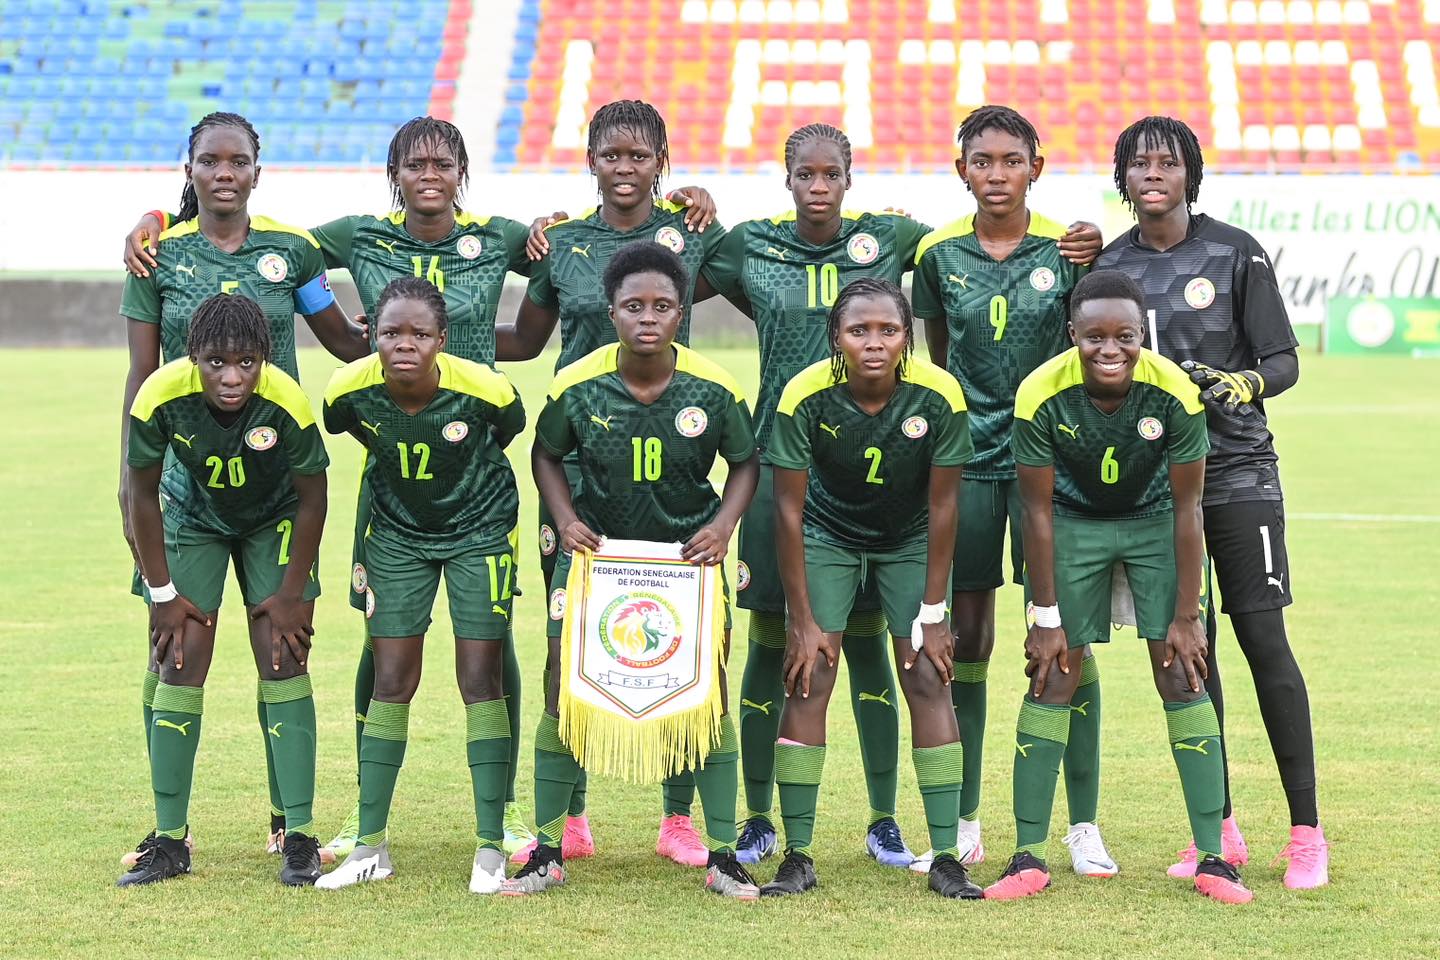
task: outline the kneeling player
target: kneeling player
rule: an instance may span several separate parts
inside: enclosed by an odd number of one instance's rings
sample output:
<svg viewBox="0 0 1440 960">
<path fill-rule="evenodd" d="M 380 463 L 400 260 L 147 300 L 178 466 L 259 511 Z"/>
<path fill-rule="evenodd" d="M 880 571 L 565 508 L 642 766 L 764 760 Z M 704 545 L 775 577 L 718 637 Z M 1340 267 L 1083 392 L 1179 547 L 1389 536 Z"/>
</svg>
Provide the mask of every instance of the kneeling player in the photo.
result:
<svg viewBox="0 0 1440 960">
<path fill-rule="evenodd" d="M 238 294 L 212 296 L 195 311 L 188 330 L 187 356 L 168 363 L 145 379 L 130 410 L 128 450 L 130 514 L 151 613 L 152 675 L 158 675 L 149 726 L 151 774 L 156 808 L 156 830 L 140 845 L 136 862 L 117 882 L 122 887 L 152 883 L 190 872 L 190 852 L 186 841 L 189 800 L 203 712 L 204 686 L 213 655 L 216 625 L 227 568 L 232 556 L 249 615 L 251 644 L 260 676 L 259 691 L 285 823 L 280 882 L 295 886 L 313 884 L 320 873 L 319 847 L 311 819 L 315 772 L 315 712 L 306 665 L 318 586 L 314 570 L 326 509 L 326 453 L 305 394 L 291 377 L 270 363 L 271 344 L 268 320 L 255 302 Z M 168 451 L 175 464 L 161 476 Z"/>
<path fill-rule="evenodd" d="M 1070 333 L 1077 346 L 1035 369 L 1018 388 L 1013 443 L 1022 498 L 1028 584 L 1034 600 L 1034 619 L 1025 646 L 1032 683 L 1018 719 L 1013 788 L 1018 847 L 1003 876 L 984 893 L 989 899 L 1013 899 L 1041 892 L 1050 882 L 1045 849 L 1058 769 L 1069 736 L 1072 697 L 1081 678 L 1084 645 L 1109 641 L 1113 565 L 1123 562 L 1133 595 L 1138 634 L 1147 640 L 1155 684 L 1164 704 L 1169 736 L 1200 858 L 1194 881 L 1197 891 L 1226 903 L 1246 903 L 1252 898 L 1233 867 L 1220 857 L 1223 780 L 1219 728 L 1214 708 L 1202 686 L 1207 646 L 1201 612 L 1204 557 L 1200 504 L 1208 444 L 1205 416 L 1198 390 L 1176 364 L 1143 348 L 1142 293 L 1125 274 L 1102 270 L 1080 280 L 1072 294 Z"/>
<path fill-rule="evenodd" d="M 360 837 L 347 859 L 316 885 L 330 890 L 393 875 L 386 829 L 393 792 L 406 749 L 410 703 L 420 680 L 424 639 L 442 571 L 445 575 L 456 644 L 456 673 L 466 716 L 466 739 L 476 818 L 477 847 L 469 887 L 476 894 L 497 893 L 504 877 L 503 820 L 511 735 L 502 680 L 503 647 L 512 608 L 518 492 L 504 448 L 524 427 L 522 401 L 505 376 L 484 365 L 443 353 L 449 321 L 443 296 L 426 280 L 410 277 L 389 282 L 378 300 L 376 322 L 378 353 L 337 370 L 326 390 L 324 417 L 327 431 L 353 434 L 367 449 L 373 513 L 365 548 L 366 610 L 374 652 L 375 680 L 360 747 Z"/>
<path fill-rule="evenodd" d="M 965 404 L 958 382 L 943 369 L 912 355 L 913 315 L 898 286 L 886 280 L 859 277 L 842 290 L 828 317 L 831 358 L 807 367 L 783 391 L 768 452 L 774 467 L 777 544 L 788 612 L 785 676 L 787 699 L 781 718 L 775 765 L 787 852 L 774 880 L 760 889 L 763 896 L 798 895 L 817 884 L 810 849 L 825 752 L 826 714 L 845 626 L 866 570 L 876 578 L 887 623 L 905 632 L 891 638 L 902 690 L 910 709 L 914 760 L 935 856 L 929 875 L 930 888 L 946 897 L 974 899 L 983 895 L 955 856 L 963 753 L 948 686 L 953 679 L 952 642 L 946 613 L 961 467 L 972 454 Z"/>
<path fill-rule="evenodd" d="M 732 534 L 755 491 L 759 470 L 748 408 L 734 379 L 720 367 L 674 341 L 684 313 L 688 279 L 681 259 L 660 243 L 635 242 L 613 253 L 602 280 L 619 343 L 602 346 L 557 372 L 538 423 L 531 463 L 539 490 L 554 519 L 563 552 L 556 565 L 549 603 L 549 661 L 560 665 L 566 582 L 574 549 L 597 549 L 604 537 L 685 543 L 681 554 L 693 563 L 721 564 Z M 503 892 L 514 895 L 538 893 L 565 882 L 562 837 L 581 767 L 558 733 L 559 669 L 549 673 L 546 706 L 535 735 L 537 845 Z M 721 736 L 694 777 L 703 806 L 708 849 L 706 887 L 717 894 L 751 900 L 759 895 L 756 884 L 735 856 L 738 740 L 724 700 Z M 730 471 L 722 496 L 717 496 L 707 477 L 718 455 L 727 461 Z M 564 464 L 572 453 L 579 460 L 579 482 L 573 497 Z M 726 651 L 730 642 L 727 605 Z"/>
</svg>

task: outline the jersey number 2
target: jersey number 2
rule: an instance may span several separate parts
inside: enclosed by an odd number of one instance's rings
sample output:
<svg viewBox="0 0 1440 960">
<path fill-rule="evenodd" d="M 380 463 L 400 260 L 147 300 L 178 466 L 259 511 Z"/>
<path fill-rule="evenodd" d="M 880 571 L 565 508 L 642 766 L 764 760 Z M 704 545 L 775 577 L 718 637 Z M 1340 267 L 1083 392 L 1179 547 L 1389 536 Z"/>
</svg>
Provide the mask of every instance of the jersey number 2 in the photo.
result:
<svg viewBox="0 0 1440 960">
<path fill-rule="evenodd" d="M 884 479 L 878 475 L 883 457 L 883 453 L 878 447 L 870 446 L 864 452 L 865 458 L 871 462 L 865 482 L 879 485 L 884 483 Z"/>
</svg>

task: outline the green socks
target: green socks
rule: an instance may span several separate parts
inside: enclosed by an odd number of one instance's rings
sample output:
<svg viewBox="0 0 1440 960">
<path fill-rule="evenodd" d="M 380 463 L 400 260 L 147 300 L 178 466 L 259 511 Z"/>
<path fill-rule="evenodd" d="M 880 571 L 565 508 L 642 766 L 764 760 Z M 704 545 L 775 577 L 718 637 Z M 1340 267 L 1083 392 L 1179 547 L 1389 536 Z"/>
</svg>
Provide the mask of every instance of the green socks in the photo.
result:
<svg viewBox="0 0 1440 960">
<path fill-rule="evenodd" d="M 1188 703 L 1166 702 L 1164 706 L 1170 744 L 1180 778 L 1198 858 L 1221 855 L 1221 828 L 1224 799 L 1224 777 L 1219 724 L 1213 704 L 1207 695 Z"/>
<path fill-rule="evenodd" d="M 588 783 L 588 777 L 583 768 L 579 768 L 577 763 L 578 772 L 569 793 L 569 802 L 566 814 L 571 817 L 579 817 L 584 815 L 587 803 Z M 551 672 L 547 669 L 543 671 L 544 698 L 548 699 L 548 689 L 550 684 Z M 545 717 L 542 710 L 541 726 L 545 725 Z M 564 748 L 562 743 L 563 750 L 568 753 L 568 748 Z M 558 742 L 558 734 L 556 740 Z"/>
<path fill-rule="evenodd" d="M 499 849 L 504 837 L 504 818 L 505 792 L 510 781 L 509 773 L 512 735 L 506 700 L 501 699 L 466 704 L 466 720 L 467 758 L 471 776 L 476 822 L 476 833 L 479 845 Z"/>
<path fill-rule="evenodd" d="M 691 771 L 687 770 L 662 780 L 662 812 L 664 816 L 679 815 L 690 817 L 696 790 L 696 777 Z"/>
<path fill-rule="evenodd" d="M 147 748 L 147 757 L 149 752 L 152 724 L 152 706 L 159 679 L 158 673 L 146 669 L 142 687 L 142 715 L 144 726 L 144 741 Z"/>
<path fill-rule="evenodd" d="M 150 763 L 156 814 L 156 833 L 174 839 L 184 839 L 188 821 L 188 806 L 193 780 L 194 761 L 200 736 L 204 694 L 203 687 L 174 686 L 157 681 L 152 706 L 152 722 L 150 734 Z"/>
<path fill-rule="evenodd" d="M 771 819 L 775 777 L 775 746 L 784 699 L 783 664 L 785 641 L 784 615 L 752 611 L 750 615 L 748 653 L 740 687 L 739 730 L 744 783 L 748 816 Z"/>
<path fill-rule="evenodd" d="M 826 747 L 777 742 L 774 749 L 775 762 L 774 769 L 779 795 L 785 834 L 785 850 L 793 850 L 808 855 L 813 839 L 813 831 Z"/>
<path fill-rule="evenodd" d="M 285 809 L 279 785 L 277 781 L 274 757 L 268 727 L 263 689 L 257 686 L 257 714 L 261 730 L 266 764 L 266 771 L 270 805 L 270 813 L 272 820 L 284 817 Z"/>
<path fill-rule="evenodd" d="M 360 752 L 360 814 L 358 843 L 373 847 L 385 841 L 389 812 L 399 771 L 403 763 L 408 737 L 409 704 L 372 701 L 368 705 Z"/>
<path fill-rule="evenodd" d="M 572 793 L 582 772 L 579 764 L 567 746 L 561 741 L 558 731 L 558 717 L 542 712 L 536 733 L 534 755 L 537 837 L 540 843 L 557 848 L 561 846 L 566 817 L 572 807 Z"/>
<path fill-rule="evenodd" d="M 281 802 L 275 805 L 283 808 L 287 833 L 314 836 L 312 809 L 315 787 L 316 751 L 316 714 L 309 674 L 282 680 L 260 680 L 259 694 L 266 727 L 267 757 L 272 761 L 273 790 Z"/>
<path fill-rule="evenodd" d="M 912 749 L 912 756 L 926 817 L 931 847 L 937 856 L 944 854 L 958 856 L 957 837 L 964 762 L 964 749 L 960 741 L 932 747 Z"/>
<path fill-rule="evenodd" d="M 857 611 L 851 613 L 842 642 L 843 654 L 848 671 L 852 710 L 860 742 L 862 763 L 870 806 L 867 827 L 883 817 L 895 817 L 898 777 L 899 717 L 896 703 L 900 695 L 891 666 L 891 653 L 883 614 L 878 611 Z"/>
<path fill-rule="evenodd" d="M 732 718 L 728 714 L 723 716 L 720 737 L 705 760 L 703 767 L 695 771 L 693 779 L 699 791 L 704 812 L 706 844 L 713 851 L 734 852 L 737 837 L 736 816 L 737 768 L 739 744 Z"/>
<path fill-rule="evenodd" d="M 519 762 L 520 738 L 513 733 L 520 729 L 520 721 L 522 681 L 519 663 L 515 648 L 513 629 L 508 628 L 503 642 L 502 682 L 503 693 L 508 722 L 509 756 L 505 803 L 513 803 L 516 797 L 515 785 Z"/>
<path fill-rule="evenodd" d="M 1100 754 L 1101 694 L 1097 662 L 1092 655 L 1083 659 L 1079 686 L 1070 702 L 1069 740 L 1064 755 L 1064 774 L 1070 823 L 1095 823 L 1098 813 Z"/>
<path fill-rule="evenodd" d="M 359 767 L 366 720 L 366 715 L 374 690 L 374 653 L 367 622 L 361 657 L 357 668 L 354 686 L 355 726 L 357 770 L 357 783 L 359 776 Z"/>
<path fill-rule="evenodd" d="M 983 750 L 987 712 L 987 682 L 989 659 L 980 661 L 954 661 L 954 680 L 951 685 L 952 699 L 964 753 L 964 767 L 960 798 L 960 817 L 967 820 L 975 820 L 979 807 L 982 782 Z"/>
<path fill-rule="evenodd" d="M 1036 703 L 1027 697 L 1022 704 L 1017 724 L 1016 743 L 1013 771 L 1013 807 L 1017 825 L 1016 852 L 1029 852 L 1042 862 L 1046 860 L 1046 845 L 1060 763 L 1065 753 L 1071 725 L 1071 708 L 1069 704 L 1052 705 Z"/>
</svg>

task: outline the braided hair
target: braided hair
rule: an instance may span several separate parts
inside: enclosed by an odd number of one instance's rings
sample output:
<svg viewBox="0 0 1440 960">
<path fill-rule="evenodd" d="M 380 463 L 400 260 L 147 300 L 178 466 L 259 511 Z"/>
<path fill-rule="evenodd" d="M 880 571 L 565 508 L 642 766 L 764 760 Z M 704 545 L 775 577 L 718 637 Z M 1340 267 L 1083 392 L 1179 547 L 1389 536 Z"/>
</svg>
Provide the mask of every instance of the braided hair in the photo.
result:
<svg viewBox="0 0 1440 960">
<path fill-rule="evenodd" d="M 191 128 L 188 144 L 187 159 L 192 163 L 194 159 L 196 142 L 205 131 L 213 128 L 229 126 L 242 130 L 249 138 L 254 154 L 254 160 L 258 165 L 260 150 L 260 140 L 258 134 L 248 120 L 239 114 L 224 112 L 212 112 L 204 117 Z M 188 176 L 181 195 L 178 221 L 182 222 L 193 218 L 199 214 L 198 200 L 193 185 Z"/>
<path fill-rule="evenodd" d="M 656 108 L 648 103 L 638 100 L 618 100 L 601 106 L 592 117 L 589 126 L 587 148 L 592 156 L 597 153 L 604 138 L 615 130 L 626 130 L 649 146 L 655 152 L 658 163 L 657 174 L 651 186 L 651 193 L 658 198 L 661 194 L 660 180 L 669 172 L 669 153 L 665 121 Z"/>
<path fill-rule="evenodd" d="M 459 185 L 453 206 L 457 213 L 462 210 L 461 199 L 468 184 L 468 158 L 463 137 L 456 126 L 447 121 L 428 116 L 412 118 L 398 129 L 389 144 L 386 171 L 391 188 L 393 209 L 403 209 L 404 203 L 399 178 L 400 166 L 412 151 L 425 144 L 442 144 L 448 146 L 459 169 Z"/>
<path fill-rule="evenodd" d="M 1127 169 L 1138 153 L 1163 147 L 1183 161 L 1186 174 L 1185 198 L 1188 209 L 1197 199 L 1203 172 L 1203 155 L 1196 135 L 1185 122 L 1170 117 L 1148 116 L 1134 123 L 1122 132 L 1116 142 L 1114 157 L 1114 181 L 1123 203 L 1133 211 L 1134 203 L 1128 192 L 1126 178 Z"/>
<path fill-rule="evenodd" d="M 851 171 L 852 155 L 851 144 L 844 132 L 832 125 L 820 123 L 812 123 L 795 130 L 786 140 L 784 150 L 784 161 L 787 175 L 793 170 L 795 159 L 800 147 L 814 141 L 827 141 L 835 144 L 841 152 L 845 172 L 848 178 Z"/>
<path fill-rule="evenodd" d="M 1027 145 L 1032 159 L 1039 155 L 1040 143 L 1037 132 L 1032 123 L 1011 107 L 1000 105 L 984 105 L 971 112 L 960 125 L 956 141 L 964 156 L 968 142 L 978 137 L 987 130 L 994 129 L 1010 134 Z"/>
<path fill-rule="evenodd" d="M 905 345 L 901 355 L 898 371 L 900 375 L 904 374 L 914 346 L 914 315 L 909 302 L 898 285 L 888 280 L 868 276 L 855 279 L 842 289 L 829 313 L 827 322 L 829 343 L 832 351 L 831 366 L 832 383 L 838 383 L 846 378 L 846 366 L 845 357 L 839 345 L 841 326 L 845 313 L 853 301 L 864 298 L 888 299 L 893 302 L 900 317 L 905 336 Z"/>
<path fill-rule="evenodd" d="M 193 360 L 214 352 L 252 354 L 267 362 L 271 359 L 272 343 L 269 321 L 255 300 L 239 294 L 216 294 L 203 301 L 192 315 L 187 335 L 186 352 Z"/>
<path fill-rule="evenodd" d="M 389 282 L 382 291 L 376 304 L 375 317 L 378 324 L 387 306 L 394 300 L 414 300 L 427 306 L 436 320 L 438 329 L 444 332 L 448 327 L 448 314 L 444 297 L 435 285 L 420 277 L 403 276 Z"/>
</svg>

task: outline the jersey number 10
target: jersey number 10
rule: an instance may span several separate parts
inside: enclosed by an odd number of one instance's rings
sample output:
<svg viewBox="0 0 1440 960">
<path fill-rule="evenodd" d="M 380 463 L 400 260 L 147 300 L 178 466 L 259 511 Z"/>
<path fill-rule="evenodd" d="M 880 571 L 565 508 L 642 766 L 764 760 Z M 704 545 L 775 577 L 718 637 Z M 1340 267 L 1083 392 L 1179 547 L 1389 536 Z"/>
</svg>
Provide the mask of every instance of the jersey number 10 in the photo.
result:
<svg viewBox="0 0 1440 960">
<path fill-rule="evenodd" d="M 833 263 L 825 263 L 818 266 L 814 264 L 806 264 L 808 288 L 808 308 L 813 309 L 822 306 L 827 308 L 832 306 L 838 297 L 839 287 L 838 266 Z"/>
</svg>

